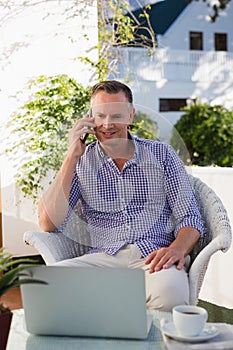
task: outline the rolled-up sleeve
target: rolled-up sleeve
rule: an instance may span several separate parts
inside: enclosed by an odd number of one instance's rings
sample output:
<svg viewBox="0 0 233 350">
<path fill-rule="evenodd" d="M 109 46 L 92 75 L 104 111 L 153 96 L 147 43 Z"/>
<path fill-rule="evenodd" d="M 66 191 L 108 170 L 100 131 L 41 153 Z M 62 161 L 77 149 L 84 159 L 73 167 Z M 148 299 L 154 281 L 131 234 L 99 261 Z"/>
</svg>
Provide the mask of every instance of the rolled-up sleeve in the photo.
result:
<svg viewBox="0 0 233 350">
<path fill-rule="evenodd" d="M 72 214 L 74 208 L 77 203 L 77 202 L 80 197 L 80 190 L 78 184 L 78 179 L 76 171 L 75 170 L 74 175 L 72 181 L 72 183 L 69 198 L 69 202 L 68 211 L 66 217 L 61 225 L 54 230 L 54 232 L 64 232 L 66 226 Z"/>
<path fill-rule="evenodd" d="M 205 226 L 200 212 L 198 206 L 189 178 L 188 174 L 183 163 L 172 147 L 168 147 L 168 151 L 167 155 L 165 175 L 165 183 L 168 202 L 171 209 L 175 225 L 174 235 L 176 236 L 179 230 L 183 227 L 192 227 L 198 230 L 202 237 L 205 232 Z"/>
</svg>

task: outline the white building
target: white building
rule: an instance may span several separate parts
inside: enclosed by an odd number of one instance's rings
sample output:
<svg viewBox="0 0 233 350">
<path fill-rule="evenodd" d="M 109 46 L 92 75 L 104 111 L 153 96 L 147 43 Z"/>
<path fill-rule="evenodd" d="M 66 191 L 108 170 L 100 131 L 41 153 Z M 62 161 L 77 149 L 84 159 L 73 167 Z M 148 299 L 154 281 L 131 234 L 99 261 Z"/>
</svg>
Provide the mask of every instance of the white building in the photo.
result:
<svg viewBox="0 0 233 350">
<path fill-rule="evenodd" d="M 211 10 L 206 3 L 193 1 L 189 4 L 184 0 L 166 0 L 152 4 L 149 13 L 152 26 L 157 36 L 158 48 L 153 56 L 148 56 L 148 50 L 137 47 L 126 48 L 120 49 L 121 62 L 118 66 L 117 78 L 121 79 L 126 76 L 129 78 L 129 84 L 133 90 L 136 103 L 160 113 L 173 125 L 181 115 L 179 108 L 187 104 L 190 99 L 200 99 L 204 102 L 215 104 L 222 104 L 233 110 L 233 4 L 229 4 L 226 10 L 220 12 L 220 16 L 213 24 L 210 19 Z M 141 10 L 139 9 L 134 13 L 138 16 Z"/>
</svg>

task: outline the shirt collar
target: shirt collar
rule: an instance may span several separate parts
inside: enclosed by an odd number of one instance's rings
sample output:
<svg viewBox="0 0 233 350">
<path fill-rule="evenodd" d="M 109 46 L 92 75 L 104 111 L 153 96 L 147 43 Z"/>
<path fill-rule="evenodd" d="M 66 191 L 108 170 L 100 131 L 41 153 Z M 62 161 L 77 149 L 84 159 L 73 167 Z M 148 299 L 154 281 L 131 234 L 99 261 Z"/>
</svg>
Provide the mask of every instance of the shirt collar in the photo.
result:
<svg viewBox="0 0 233 350">
<path fill-rule="evenodd" d="M 99 154 L 101 158 L 105 158 L 106 156 L 106 155 L 100 145 L 99 141 L 97 141 L 97 148 L 98 154 Z"/>
<path fill-rule="evenodd" d="M 136 161 L 139 157 L 139 148 L 137 142 L 136 143 L 137 138 L 128 131 L 128 138 L 131 139 L 134 144 L 135 149 L 134 156 L 130 161 L 132 162 Z M 98 153 L 102 159 L 107 158 L 105 159 L 109 158 L 105 153 L 100 144 L 98 140 L 97 142 L 97 149 Z"/>
</svg>

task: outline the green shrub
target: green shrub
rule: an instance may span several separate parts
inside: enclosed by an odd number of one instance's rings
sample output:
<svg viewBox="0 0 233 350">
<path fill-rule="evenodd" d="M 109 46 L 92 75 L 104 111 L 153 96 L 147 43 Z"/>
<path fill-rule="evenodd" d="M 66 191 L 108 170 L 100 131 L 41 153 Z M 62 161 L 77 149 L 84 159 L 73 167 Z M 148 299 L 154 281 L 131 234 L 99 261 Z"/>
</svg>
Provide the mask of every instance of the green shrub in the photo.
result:
<svg viewBox="0 0 233 350">
<path fill-rule="evenodd" d="M 228 110 L 220 105 L 211 106 L 211 105 L 204 103 L 193 103 L 188 107 L 181 108 L 185 112 L 174 126 L 183 140 L 190 154 L 191 160 L 193 165 L 207 166 L 214 165 L 225 167 L 233 167 L 233 112 Z M 171 143 L 175 143 L 174 139 Z M 172 144 L 175 148 L 176 144 Z"/>
<path fill-rule="evenodd" d="M 66 151 L 68 146 L 68 132 L 73 125 L 76 119 L 82 116 L 88 111 L 90 96 L 90 89 L 84 87 L 66 75 L 59 75 L 52 77 L 40 76 L 29 83 L 28 88 L 32 93 L 29 102 L 25 103 L 9 120 L 5 126 L 7 131 L 6 147 L 5 151 L 18 167 L 16 178 L 16 183 L 24 194 L 33 198 L 37 198 L 38 192 L 43 187 L 41 183 L 42 179 L 47 175 L 49 170 L 56 171 L 60 168 Z"/>
</svg>

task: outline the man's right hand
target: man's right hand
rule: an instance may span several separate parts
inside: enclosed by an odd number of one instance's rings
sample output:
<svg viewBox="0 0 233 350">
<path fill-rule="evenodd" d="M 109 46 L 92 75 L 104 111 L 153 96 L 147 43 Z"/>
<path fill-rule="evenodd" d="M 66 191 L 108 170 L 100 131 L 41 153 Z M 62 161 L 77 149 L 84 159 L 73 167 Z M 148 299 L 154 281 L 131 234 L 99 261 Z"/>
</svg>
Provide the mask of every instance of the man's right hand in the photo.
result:
<svg viewBox="0 0 233 350">
<path fill-rule="evenodd" d="M 84 118 L 77 120 L 69 134 L 69 148 L 61 168 L 53 182 L 47 191 L 45 192 L 40 200 L 38 208 L 39 224 L 44 231 L 52 231 L 60 225 L 64 220 L 68 211 L 69 197 L 73 176 L 78 159 L 82 156 L 85 151 L 86 146 L 81 140 L 82 136 L 86 133 L 95 135 L 94 127 L 95 128 L 94 118 L 90 118 L 86 115 Z"/>
<path fill-rule="evenodd" d="M 81 140 L 84 134 L 86 133 L 95 135 L 95 133 L 94 129 L 96 125 L 95 125 L 93 116 L 91 119 L 87 114 L 85 117 L 76 121 L 73 127 L 69 133 L 69 146 L 68 153 L 69 155 L 74 157 L 76 160 L 80 158 L 84 152 L 85 150 L 85 145 Z"/>
</svg>

